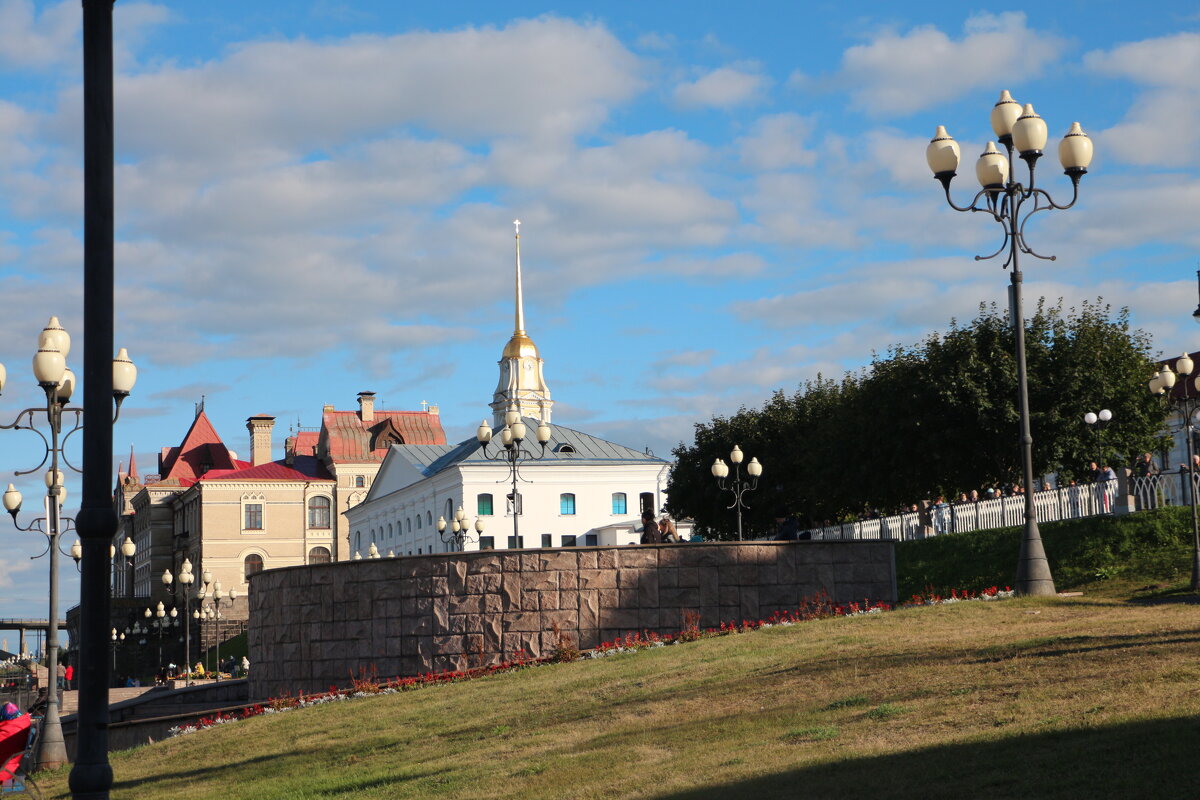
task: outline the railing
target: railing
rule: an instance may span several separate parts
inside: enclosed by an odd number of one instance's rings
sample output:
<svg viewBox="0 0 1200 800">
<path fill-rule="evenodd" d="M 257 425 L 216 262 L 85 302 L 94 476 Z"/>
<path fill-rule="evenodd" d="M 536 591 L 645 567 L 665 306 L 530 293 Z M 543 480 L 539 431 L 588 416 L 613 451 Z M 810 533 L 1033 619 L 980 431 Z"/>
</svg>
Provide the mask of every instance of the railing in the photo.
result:
<svg viewBox="0 0 1200 800">
<path fill-rule="evenodd" d="M 801 532 L 801 538 L 822 539 L 888 539 L 906 541 L 947 533 L 966 532 L 1024 525 L 1024 495 L 1013 495 L 967 502 L 932 505 L 925 510 L 813 528 Z M 1033 497 L 1036 516 L 1039 523 L 1111 514 L 1118 510 L 1118 481 L 1112 480 L 1036 492 Z M 1128 480 L 1128 492 L 1132 499 L 1129 510 L 1134 511 L 1190 504 L 1189 474 L 1185 470 L 1146 477 L 1131 476 Z M 1191 491 L 1200 492 L 1200 473 Z"/>
</svg>

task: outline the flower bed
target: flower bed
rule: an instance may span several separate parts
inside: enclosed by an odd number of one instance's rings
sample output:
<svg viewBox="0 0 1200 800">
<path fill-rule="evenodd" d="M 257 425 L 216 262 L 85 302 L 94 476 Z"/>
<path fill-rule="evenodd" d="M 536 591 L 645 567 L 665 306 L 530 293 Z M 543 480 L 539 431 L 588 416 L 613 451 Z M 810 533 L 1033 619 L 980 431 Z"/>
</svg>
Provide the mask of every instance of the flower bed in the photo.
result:
<svg viewBox="0 0 1200 800">
<path fill-rule="evenodd" d="M 576 649 L 566 635 L 556 630 L 558 641 L 551 655 L 536 660 L 519 651 L 512 660 L 474 669 L 424 673 L 416 676 L 380 680 L 373 670 L 350 676 L 352 686 L 341 689 L 334 687 L 323 693 L 290 695 L 286 694 L 232 713 L 218 713 L 169 730 L 169 736 L 178 736 L 251 717 L 375 695 L 392 694 L 554 663 L 599 658 L 689 642 L 700 639 L 744 633 L 777 625 L 788 626 L 811 620 L 882 613 L 892 608 L 889 604 L 864 601 L 837 604 L 822 593 L 813 598 L 806 598 L 798 609 L 776 611 L 766 619 L 721 622 L 719 627 L 701 629 L 698 625 L 699 615 L 694 612 L 684 614 L 684 627 L 676 634 L 661 634 L 651 631 L 631 633 L 583 652 Z M 1014 595 L 1009 586 L 1002 590 L 994 586 L 981 591 L 955 590 L 947 597 L 928 591 L 914 596 L 900 607 L 936 605 L 969 601 L 1002 599 Z"/>
</svg>

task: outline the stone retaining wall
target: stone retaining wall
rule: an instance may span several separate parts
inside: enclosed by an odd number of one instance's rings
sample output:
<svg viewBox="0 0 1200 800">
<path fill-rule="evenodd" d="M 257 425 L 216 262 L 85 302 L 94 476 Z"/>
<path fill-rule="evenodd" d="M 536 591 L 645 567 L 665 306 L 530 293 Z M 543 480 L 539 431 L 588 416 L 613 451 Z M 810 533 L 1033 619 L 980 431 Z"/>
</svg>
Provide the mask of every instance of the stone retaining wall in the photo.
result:
<svg viewBox="0 0 1200 800">
<path fill-rule="evenodd" d="M 642 629 L 672 634 L 682 628 L 684 612 L 699 612 L 701 627 L 716 627 L 723 621 L 766 618 L 774 611 L 797 607 L 803 598 L 824 592 L 837 601 L 896 601 L 893 543 L 884 541 L 718 543 L 473 552 L 343 562 L 269 570 L 250 578 L 250 697 L 260 700 L 286 692 L 313 691 L 348 685 L 351 674 L 374 670 L 381 677 L 472 667 L 508 659 L 520 650 L 536 658 L 554 649 L 554 623 L 581 649 Z"/>
</svg>

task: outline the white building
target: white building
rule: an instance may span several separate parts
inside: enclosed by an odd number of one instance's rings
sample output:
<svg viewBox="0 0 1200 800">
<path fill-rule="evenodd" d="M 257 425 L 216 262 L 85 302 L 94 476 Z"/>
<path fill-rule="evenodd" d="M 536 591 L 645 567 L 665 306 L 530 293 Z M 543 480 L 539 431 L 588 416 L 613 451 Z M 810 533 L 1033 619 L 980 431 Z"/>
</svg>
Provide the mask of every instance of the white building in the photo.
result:
<svg viewBox="0 0 1200 800">
<path fill-rule="evenodd" d="M 543 452 L 533 433 L 541 421 L 550 424 L 552 403 L 537 348 L 525 331 L 518 227 L 516 251 L 515 327 L 499 361 L 500 379 L 491 404 L 496 439 L 485 449 L 474 438 L 456 445 L 392 445 L 365 500 L 346 511 L 351 551 L 367 558 L 372 543 L 380 555 L 413 555 L 454 550 L 439 534 L 437 522 L 444 518 L 449 529 L 460 505 L 472 530 L 465 549 L 554 547 L 637 543 L 640 539 L 640 519 L 644 510 L 656 515 L 663 505 L 669 465 L 665 460 L 573 429 L 551 424 L 551 436 Z M 526 459 L 518 463 L 516 535 L 514 531 L 511 472 L 508 461 L 488 458 L 505 452 L 500 441 L 506 413 L 512 408 L 520 413 L 529 432 L 523 448 L 541 459 Z M 484 526 L 480 535 L 473 532 L 476 519 Z"/>
</svg>

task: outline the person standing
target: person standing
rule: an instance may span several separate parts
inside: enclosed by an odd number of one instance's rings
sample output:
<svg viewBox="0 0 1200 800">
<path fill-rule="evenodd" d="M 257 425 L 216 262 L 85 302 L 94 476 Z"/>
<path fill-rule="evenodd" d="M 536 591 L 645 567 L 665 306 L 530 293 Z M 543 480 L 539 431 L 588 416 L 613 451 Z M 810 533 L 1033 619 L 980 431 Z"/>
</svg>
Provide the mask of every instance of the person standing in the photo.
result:
<svg viewBox="0 0 1200 800">
<path fill-rule="evenodd" d="M 642 517 L 643 529 L 640 541 L 641 544 L 656 544 L 662 542 L 659 527 L 649 511 L 643 513 Z"/>
</svg>

